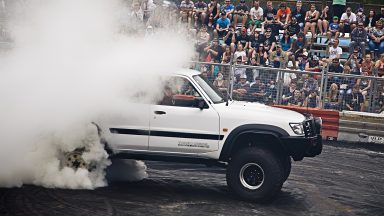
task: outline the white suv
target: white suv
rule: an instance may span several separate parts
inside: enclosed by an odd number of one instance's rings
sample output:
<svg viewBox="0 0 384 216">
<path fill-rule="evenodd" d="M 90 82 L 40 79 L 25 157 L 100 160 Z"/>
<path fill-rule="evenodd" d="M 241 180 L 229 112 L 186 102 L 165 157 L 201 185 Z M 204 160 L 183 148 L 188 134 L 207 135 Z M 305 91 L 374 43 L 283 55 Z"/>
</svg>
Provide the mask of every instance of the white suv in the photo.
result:
<svg viewBox="0 0 384 216">
<path fill-rule="evenodd" d="M 291 168 L 291 156 L 296 162 L 306 157 L 313 157 L 321 153 L 322 147 L 320 132 L 321 120 L 308 117 L 293 111 L 267 106 L 263 104 L 226 100 L 220 92 L 197 71 L 189 70 L 183 70 L 172 75 L 164 90 L 164 98 L 157 104 L 132 104 L 132 110 L 128 118 L 120 118 L 112 123 L 96 122 L 101 136 L 109 151 L 111 157 L 150 160 L 197 163 L 227 167 L 227 184 L 232 191 L 243 199 L 262 202 L 269 200 L 280 191 L 284 181 L 288 178 Z"/>
</svg>

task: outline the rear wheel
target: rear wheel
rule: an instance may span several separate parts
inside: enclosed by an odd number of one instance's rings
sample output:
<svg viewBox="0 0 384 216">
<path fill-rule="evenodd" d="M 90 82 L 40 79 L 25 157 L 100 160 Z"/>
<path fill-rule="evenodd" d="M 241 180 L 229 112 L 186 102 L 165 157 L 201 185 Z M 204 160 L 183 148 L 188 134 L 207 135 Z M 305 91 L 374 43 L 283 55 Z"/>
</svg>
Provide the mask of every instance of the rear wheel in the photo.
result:
<svg viewBox="0 0 384 216">
<path fill-rule="evenodd" d="M 79 168 L 88 169 L 88 165 L 83 158 L 82 155 L 84 151 L 84 149 L 76 149 L 75 151 L 69 152 L 65 154 L 62 162 L 63 166 L 75 169 L 76 170 Z"/>
<path fill-rule="evenodd" d="M 279 159 L 272 153 L 266 149 L 254 148 L 246 148 L 237 152 L 234 156 L 227 169 L 227 182 L 229 189 L 242 199 L 251 201 L 264 202 L 271 200 L 281 189 L 284 176 L 284 170 L 281 165 Z"/>
</svg>

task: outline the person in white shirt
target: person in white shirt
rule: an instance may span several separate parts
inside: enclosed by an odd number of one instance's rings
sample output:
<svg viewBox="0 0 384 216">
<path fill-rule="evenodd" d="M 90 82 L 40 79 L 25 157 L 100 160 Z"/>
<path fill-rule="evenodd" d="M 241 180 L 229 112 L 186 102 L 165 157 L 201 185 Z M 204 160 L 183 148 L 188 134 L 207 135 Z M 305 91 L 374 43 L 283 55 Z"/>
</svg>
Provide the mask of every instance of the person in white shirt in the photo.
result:
<svg viewBox="0 0 384 216">
<path fill-rule="evenodd" d="M 349 6 L 346 10 L 346 12 L 342 14 L 340 21 L 340 26 L 342 34 L 341 37 L 344 36 L 345 33 L 350 33 L 356 26 L 356 20 L 357 22 L 356 14 L 352 12 L 350 7 Z"/>
<path fill-rule="evenodd" d="M 337 45 L 339 45 L 339 41 L 338 39 L 334 39 L 333 44 L 329 49 L 329 59 L 330 61 L 335 58 L 340 59 L 340 58 L 342 54 L 342 49 Z"/>
<path fill-rule="evenodd" d="M 254 0 L 253 5 L 255 6 L 250 9 L 250 19 L 249 24 L 255 26 L 255 28 L 260 28 L 263 21 L 263 10 L 259 5 L 259 0 Z"/>
</svg>

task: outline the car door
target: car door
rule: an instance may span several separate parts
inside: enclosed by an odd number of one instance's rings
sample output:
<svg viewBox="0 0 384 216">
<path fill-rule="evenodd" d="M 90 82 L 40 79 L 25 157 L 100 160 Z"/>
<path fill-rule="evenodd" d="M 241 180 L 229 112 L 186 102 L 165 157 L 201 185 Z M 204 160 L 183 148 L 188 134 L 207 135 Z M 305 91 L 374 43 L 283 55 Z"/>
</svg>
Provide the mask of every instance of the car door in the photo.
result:
<svg viewBox="0 0 384 216">
<path fill-rule="evenodd" d="M 218 150 L 218 142 L 222 137 L 219 130 L 219 115 L 206 101 L 198 91 L 196 87 L 185 77 L 173 77 L 164 90 L 172 93 L 172 100 L 166 99 L 156 105 L 151 106 L 150 113 L 150 128 L 149 151 L 160 151 L 180 153 L 204 153 Z M 197 108 L 196 99 L 205 100 L 206 106 L 204 109 Z M 165 98 L 170 97 L 165 94 Z"/>
<path fill-rule="evenodd" d="M 149 116 L 150 104 L 129 103 L 129 107 L 119 110 L 119 114 L 111 116 L 104 118 L 102 126 L 104 124 L 103 130 L 107 130 L 106 136 L 107 142 L 113 149 L 118 150 L 148 150 L 149 130 Z"/>
</svg>

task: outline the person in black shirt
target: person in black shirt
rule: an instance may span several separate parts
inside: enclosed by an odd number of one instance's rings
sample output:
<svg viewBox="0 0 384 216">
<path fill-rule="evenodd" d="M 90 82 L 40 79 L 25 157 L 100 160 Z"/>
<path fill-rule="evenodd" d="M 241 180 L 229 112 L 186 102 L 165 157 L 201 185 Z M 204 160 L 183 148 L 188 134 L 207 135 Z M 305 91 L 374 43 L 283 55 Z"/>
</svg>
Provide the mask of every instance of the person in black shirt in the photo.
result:
<svg viewBox="0 0 384 216">
<path fill-rule="evenodd" d="M 272 35 L 272 36 L 277 37 L 275 36 L 279 36 L 279 30 L 283 29 L 282 26 L 283 26 L 281 22 L 277 21 L 275 17 L 274 18 L 273 20 L 268 20 L 263 23 L 263 28 L 266 29 L 271 29 Z"/>
<path fill-rule="evenodd" d="M 252 58 L 253 53 L 256 52 L 257 48 L 259 47 L 263 40 L 264 35 L 260 34 L 258 33 L 260 32 L 255 31 L 250 37 L 248 48 L 249 48 L 248 53 L 249 58 Z"/>
<path fill-rule="evenodd" d="M 304 28 L 305 18 L 306 12 L 307 11 L 303 9 L 302 5 L 302 1 L 300 0 L 298 0 L 296 4 L 296 6 L 294 10 L 293 10 L 291 14 L 292 14 L 292 18 L 295 17 L 296 17 L 297 21 L 298 25 L 299 23 L 300 28 Z"/>
<path fill-rule="evenodd" d="M 206 47 L 204 50 L 207 54 L 207 55 L 211 55 L 211 58 L 214 59 L 215 62 L 221 62 L 223 51 L 224 53 L 222 46 L 219 45 L 218 40 L 214 39 L 212 42 L 212 44 Z"/>
<path fill-rule="evenodd" d="M 339 59 L 335 58 L 333 60 L 332 58 L 332 63 L 329 65 L 328 72 L 335 73 L 343 73 L 344 69 L 341 65 L 339 61 Z M 339 85 L 341 84 L 341 82 L 340 77 L 336 77 L 334 76 L 328 75 L 328 83 L 333 84 L 331 83 L 335 83 Z"/>
<path fill-rule="evenodd" d="M 267 7 L 268 8 L 264 9 L 263 14 L 265 22 L 268 18 L 270 19 L 274 19 L 272 18 L 277 14 L 277 10 L 273 8 L 272 3 L 273 2 L 269 1 L 267 3 Z"/>
<path fill-rule="evenodd" d="M 367 15 L 365 20 L 364 25 L 365 26 L 367 31 L 370 32 L 373 27 L 375 27 L 375 24 L 377 20 L 377 17 L 374 9 L 370 9 L 368 14 Z"/>
<path fill-rule="evenodd" d="M 261 42 L 265 45 L 264 46 L 269 48 L 268 52 L 272 52 L 274 50 L 276 43 L 276 37 L 272 36 L 272 30 L 269 28 L 268 28 L 265 33 L 265 37 L 263 37 L 262 41 L 259 42 Z"/>
<path fill-rule="evenodd" d="M 300 31 L 301 28 L 298 22 L 297 21 L 296 17 L 293 16 L 291 20 L 291 21 L 286 28 L 287 32 L 291 37 L 293 36 L 297 36 L 297 35 Z"/>
<path fill-rule="evenodd" d="M 247 30 L 244 26 L 243 28 L 242 26 L 241 31 L 239 35 L 237 35 L 236 40 L 236 45 L 240 44 L 239 43 L 243 45 L 244 49 L 247 49 L 248 47 L 249 40 L 250 40 L 248 35 L 247 34 Z"/>
<path fill-rule="evenodd" d="M 224 43 L 226 46 L 230 46 L 231 47 L 231 51 L 234 52 L 235 50 L 236 34 L 233 26 L 231 25 L 230 24 L 229 29 L 227 33 L 223 38 Z"/>
<path fill-rule="evenodd" d="M 362 112 L 363 110 L 364 99 L 362 94 L 360 93 L 360 89 L 358 85 L 353 86 L 352 94 L 347 94 L 346 97 L 345 105 L 345 109 L 353 111 L 358 111 Z"/>
</svg>

